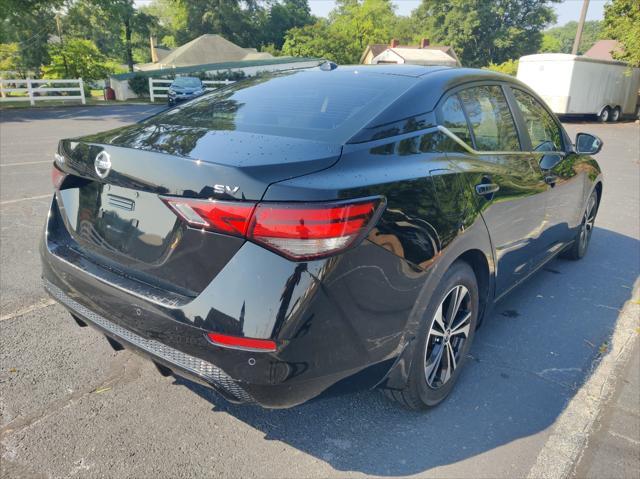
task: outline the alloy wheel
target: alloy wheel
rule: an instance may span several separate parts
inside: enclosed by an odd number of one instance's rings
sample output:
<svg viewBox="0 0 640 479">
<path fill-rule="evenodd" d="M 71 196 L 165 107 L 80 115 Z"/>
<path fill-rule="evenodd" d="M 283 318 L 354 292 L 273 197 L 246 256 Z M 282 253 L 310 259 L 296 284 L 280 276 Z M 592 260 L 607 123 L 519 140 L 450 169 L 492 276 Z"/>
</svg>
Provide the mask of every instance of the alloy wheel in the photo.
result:
<svg viewBox="0 0 640 479">
<path fill-rule="evenodd" d="M 472 312 L 471 307 L 472 303 L 470 293 L 464 285 L 456 285 L 446 294 L 436 311 L 428 334 L 425 361 L 425 376 L 428 386 L 437 390 L 451 379 L 461 359 L 464 343 L 469 339 Z"/>
</svg>

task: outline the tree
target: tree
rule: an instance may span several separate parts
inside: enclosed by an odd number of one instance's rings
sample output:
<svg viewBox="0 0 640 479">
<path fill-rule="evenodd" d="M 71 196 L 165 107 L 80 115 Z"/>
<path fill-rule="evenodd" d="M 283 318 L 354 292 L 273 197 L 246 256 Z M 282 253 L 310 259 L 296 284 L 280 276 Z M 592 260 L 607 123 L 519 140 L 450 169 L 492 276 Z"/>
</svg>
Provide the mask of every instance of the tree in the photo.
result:
<svg viewBox="0 0 640 479">
<path fill-rule="evenodd" d="M 544 31 L 540 50 L 542 52 L 571 53 L 573 44 L 575 38 L 578 22 L 572 21 L 562 26 L 554 27 Z M 578 53 L 582 54 L 588 50 L 597 40 L 601 38 L 602 21 L 586 21 L 584 26 Z"/>
<path fill-rule="evenodd" d="M 68 39 L 64 44 L 60 43 L 51 44 L 49 54 L 51 61 L 49 65 L 42 67 L 45 77 L 54 79 L 59 78 L 82 78 L 86 81 L 91 81 L 103 79 L 111 73 L 108 63 L 107 57 L 101 53 L 93 42 L 89 40 L 77 39 Z"/>
<path fill-rule="evenodd" d="M 640 67 L 640 2 L 637 0 L 614 0 L 605 6 L 604 25 L 604 35 L 609 38 L 617 40 L 621 43 L 624 49 L 622 52 L 614 52 L 614 57 L 627 62 L 631 65 L 636 67 Z"/>
<path fill-rule="evenodd" d="M 421 4 L 412 14 L 415 21 L 422 25 L 424 30 L 429 32 L 432 41 L 452 46 L 465 66 L 483 66 L 492 62 L 499 63 L 538 51 L 542 40 L 541 30 L 556 18 L 549 4 L 560 0 L 422 0 Z"/>
<path fill-rule="evenodd" d="M 259 35 L 257 18 L 260 9 L 258 0 L 201 0 L 197 1 L 187 0 L 173 0 L 173 8 L 186 18 L 186 35 L 181 31 L 180 44 L 193 39 L 203 34 L 214 33 L 219 34 L 225 38 L 243 47 L 249 47 L 254 46 Z"/>
<path fill-rule="evenodd" d="M 283 53 L 289 55 L 298 55 L 324 58 L 341 63 L 358 63 L 361 55 L 367 45 L 373 43 L 387 43 L 393 35 L 394 28 L 398 23 L 391 0 L 338 0 L 336 7 L 330 14 L 328 20 L 322 19 L 314 24 L 303 28 L 295 28 L 286 33 Z"/>
<path fill-rule="evenodd" d="M 328 21 L 324 19 L 321 19 L 314 24 L 292 29 L 286 33 L 282 53 L 286 55 L 305 57 L 313 57 L 324 58 L 343 64 L 348 63 L 352 63 L 354 56 L 359 55 L 358 50 L 353 50 L 353 43 L 352 39 L 332 30 Z"/>
<path fill-rule="evenodd" d="M 263 33 L 260 43 L 262 45 L 273 45 L 277 50 L 283 47 L 285 33 L 290 29 L 311 24 L 315 22 L 315 18 L 311 15 L 308 0 L 282 0 L 284 1 L 274 3 L 264 17 L 263 23 L 260 29 Z"/>
<path fill-rule="evenodd" d="M 337 7 L 330 13 L 331 30 L 353 39 L 353 47 L 359 50 L 357 57 L 352 60 L 357 62 L 361 53 L 368 44 L 375 43 L 386 43 L 390 40 L 396 21 L 393 5 L 390 0 L 337 0 Z"/>
<path fill-rule="evenodd" d="M 15 43 L 0 43 L 0 72 L 19 72 L 20 76 L 25 76 L 21 74 L 22 66 L 20 62 L 20 53 L 19 44 L 14 42 Z"/>
<path fill-rule="evenodd" d="M 47 46 L 50 36 L 55 34 L 55 19 L 56 9 L 62 4 L 62 0 L 3 0 L 0 10 L 0 43 L 18 43 L 18 49 L 16 62 L 21 73 L 39 76 L 41 65 L 48 61 L 48 51 Z"/>
<path fill-rule="evenodd" d="M 101 51 L 109 56 L 118 58 L 128 65 L 129 71 L 133 71 L 134 59 L 134 49 L 142 47 L 148 53 L 149 34 L 156 25 L 157 19 L 147 13 L 136 9 L 133 0 L 74 0 L 69 7 L 63 23 L 65 32 L 69 36 L 89 39 L 93 41 Z M 150 61 L 149 54 L 138 56 L 140 61 Z"/>
</svg>

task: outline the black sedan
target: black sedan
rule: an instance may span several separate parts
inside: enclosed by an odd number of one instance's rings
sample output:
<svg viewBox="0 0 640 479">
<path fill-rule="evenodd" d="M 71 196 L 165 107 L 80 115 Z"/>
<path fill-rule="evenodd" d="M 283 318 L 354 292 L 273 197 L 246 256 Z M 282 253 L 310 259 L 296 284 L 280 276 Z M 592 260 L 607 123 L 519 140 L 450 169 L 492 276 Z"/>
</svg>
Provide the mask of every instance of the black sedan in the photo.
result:
<svg viewBox="0 0 640 479">
<path fill-rule="evenodd" d="M 130 347 L 149 357 L 163 374 L 177 373 L 214 388 L 230 401 L 255 403 L 272 408 L 290 407 L 309 400 L 339 382 L 363 378 L 407 407 L 418 409 L 436 405 L 449 394 L 462 369 L 478 325 L 495 302 L 557 255 L 579 260 L 586 253 L 603 190 L 600 168 L 590 155 L 598 153 L 602 141 L 586 133 L 579 134 L 574 145 L 559 122 L 535 93 L 513 78 L 486 71 L 412 66 L 358 66 L 292 71 L 248 79 L 132 125 L 92 136 L 61 140 L 53 169 L 54 194 L 41 249 L 45 289 L 82 325 L 92 324 L 105 334 L 114 348 Z"/>
<path fill-rule="evenodd" d="M 205 88 L 202 82 L 199 78 L 191 77 L 177 77 L 170 85 L 167 92 L 168 104 L 169 106 L 173 106 L 180 102 L 193 99 L 205 93 Z"/>
</svg>

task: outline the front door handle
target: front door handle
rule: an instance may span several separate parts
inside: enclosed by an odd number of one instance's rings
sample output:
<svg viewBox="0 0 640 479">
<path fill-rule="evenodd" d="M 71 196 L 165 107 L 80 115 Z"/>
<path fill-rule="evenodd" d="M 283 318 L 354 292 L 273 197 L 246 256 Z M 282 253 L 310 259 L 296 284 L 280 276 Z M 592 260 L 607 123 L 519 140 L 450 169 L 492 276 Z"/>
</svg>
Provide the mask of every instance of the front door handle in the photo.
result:
<svg viewBox="0 0 640 479">
<path fill-rule="evenodd" d="M 480 196 L 484 196 L 491 195 L 496 192 L 500 189 L 499 185 L 498 185 L 494 183 L 483 183 L 476 185 L 475 188 L 476 193 Z"/>
</svg>

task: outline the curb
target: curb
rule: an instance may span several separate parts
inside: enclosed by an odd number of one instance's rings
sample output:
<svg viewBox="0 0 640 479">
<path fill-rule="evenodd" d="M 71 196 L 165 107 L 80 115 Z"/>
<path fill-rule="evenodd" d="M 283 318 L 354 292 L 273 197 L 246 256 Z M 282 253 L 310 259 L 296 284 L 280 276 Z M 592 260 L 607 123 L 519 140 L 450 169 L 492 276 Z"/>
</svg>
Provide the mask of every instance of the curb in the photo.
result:
<svg viewBox="0 0 640 479">
<path fill-rule="evenodd" d="M 623 305 L 610 341 L 611 347 L 609 351 L 597 365 L 590 376 L 555 421 L 552 432 L 539 454 L 535 463 L 528 473 L 527 479 L 564 479 L 570 476 L 587 443 L 594 424 L 604 406 L 615 390 L 616 382 L 616 375 L 628 361 L 634 344 L 638 337 L 638 329 L 640 325 L 640 279 L 636 279 L 630 300 Z"/>
</svg>

